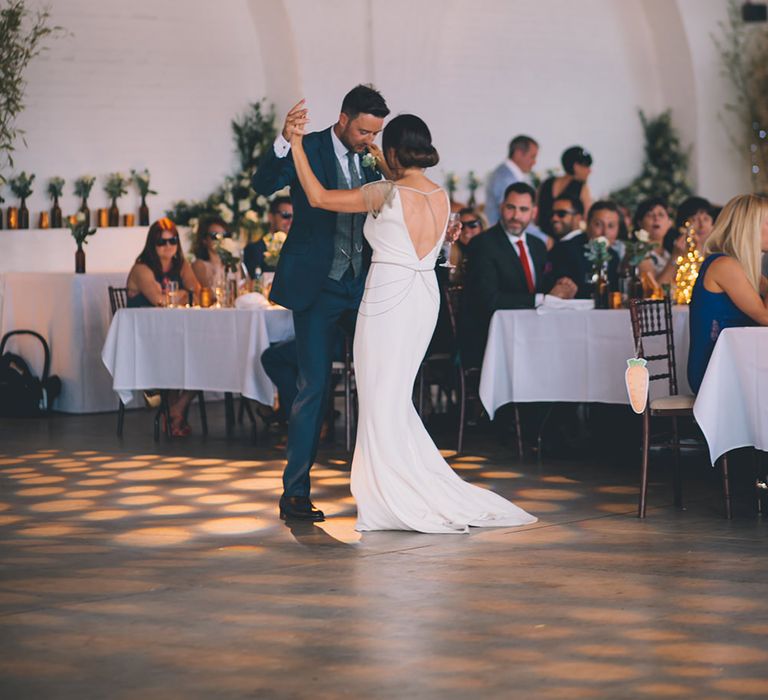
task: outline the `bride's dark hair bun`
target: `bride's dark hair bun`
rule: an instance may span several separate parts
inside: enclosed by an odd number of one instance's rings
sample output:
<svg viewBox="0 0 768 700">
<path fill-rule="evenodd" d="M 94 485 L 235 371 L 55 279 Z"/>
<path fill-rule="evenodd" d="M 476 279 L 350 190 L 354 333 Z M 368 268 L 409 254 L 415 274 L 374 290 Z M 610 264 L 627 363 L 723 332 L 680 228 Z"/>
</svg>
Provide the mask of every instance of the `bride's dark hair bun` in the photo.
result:
<svg viewBox="0 0 768 700">
<path fill-rule="evenodd" d="M 383 131 L 382 146 L 385 155 L 393 148 L 400 165 L 405 168 L 411 167 L 426 168 L 436 165 L 439 161 L 439 154 L 432 144 L 431 134 L 425 122 L 417 116 L 409 114 L 403 114 L 396 117 L 389 122 Z"/>
</svg>

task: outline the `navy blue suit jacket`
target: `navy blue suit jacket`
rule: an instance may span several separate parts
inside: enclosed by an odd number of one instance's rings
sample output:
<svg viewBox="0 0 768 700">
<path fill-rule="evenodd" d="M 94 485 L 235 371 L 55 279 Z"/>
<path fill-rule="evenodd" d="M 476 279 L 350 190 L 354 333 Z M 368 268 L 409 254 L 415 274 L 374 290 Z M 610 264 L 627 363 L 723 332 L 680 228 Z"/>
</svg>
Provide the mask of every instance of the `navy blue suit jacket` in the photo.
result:
<svg viewBox="0 0 768 700">
<path fill-rule="evenodd" d="M 270 296 L 272 300 L 288 308 L 299 311 L 306 309 L 316 300 L 330 271 L 333 260 L 336 228 L 336 213 L 311 207 L 296 173 L 292 153 L 283 158 L 278 158 L 270 147 L 252 180 L 252 186 L 258 193 L 267 196 L 289 185 L 294 213 L 292 225 L 280 255 Z M 337 163 L 332 141 L 331 128 L 305 135 L 303 143 L 311 168 L 318 179 L 326 189 L 338 189 Z M 365 183 L 381 179 L 376 171 L 363 167 L 362 176 Z M 370 251 L 364 251 L 364 259 L 370 260 Z"/>
</svg>

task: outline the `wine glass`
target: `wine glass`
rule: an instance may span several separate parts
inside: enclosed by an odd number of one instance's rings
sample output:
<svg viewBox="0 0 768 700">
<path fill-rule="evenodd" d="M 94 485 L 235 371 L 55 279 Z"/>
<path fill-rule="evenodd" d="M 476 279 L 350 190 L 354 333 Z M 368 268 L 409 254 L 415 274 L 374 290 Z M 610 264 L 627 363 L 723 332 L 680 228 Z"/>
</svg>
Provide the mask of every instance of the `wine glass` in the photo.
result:
<svg viewBox="0 0 768 700">
<path fill-rule="evenodd" d="M 453 243 L 453 240 L 448 240 L 448 236 L 460 225 L 460 214 L 457 212 L 451 212 L 448 219 L 446 239 L 443 244 L 442 250 L 445 260 L 438 266 L 450 269 L 455 269 L 456 266 L 451 263 L 450 260 L 451 247 Z"/>
</svg>

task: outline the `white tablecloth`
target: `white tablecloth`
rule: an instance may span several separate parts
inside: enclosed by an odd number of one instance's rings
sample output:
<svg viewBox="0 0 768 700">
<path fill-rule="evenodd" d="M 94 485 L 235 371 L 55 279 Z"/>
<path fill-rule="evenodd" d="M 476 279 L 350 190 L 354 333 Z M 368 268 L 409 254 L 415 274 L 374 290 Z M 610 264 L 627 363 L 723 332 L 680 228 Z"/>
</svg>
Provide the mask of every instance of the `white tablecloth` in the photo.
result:
<svg viewBox="0 0 768 700">
<path fill-rule="evenodd" d="M 0 333 L 22 329 L 37 331 L 46 339 L 51 349 L 51 372 L 62 379 L 62 393 L 52 406 L 55 410 L 74 413 L 83 413 L 116 410 L 116 399 L 111 388 L 112 380 L 99 358 L 111 319 L 107 286 L 125 286 L 127 272 L 78 274 L 63 272 L 58 273 L 8 273 L 0 275 Z M 8 350 L 18 353 L 29 362 L 38 377 L 42 370 L 42 353 L 36 339 L 14 339 L 9 340 Z M 9 233 L 30 233 L 1 231 L 3 238 Z"/>
<path fill-rule="evenodd" d="M 503 310 L 495 313 L 492 319 L 481 373 L 480 396 L 483 404 L 491 417 L 500 406 L 512 402 L 558 401 L 628 404 L 624 376 L 627 359 L 635 356 L 629 310 L 550 311 L 542 315 L 533 310 Z M 688 346 L 688 307 L 673 307 L 673 320 L 679 393 L 691 393 L 686 378 Z M 652 383 L 651 396 L 668 392 L 668 384 L 665 380 Z M 658 345 L 645 341 L 646 354 L 655 354 Z"/>
<path fill-rule="evenodd" d="M 113 378 L 113 388 L 127 404 L 132 399 L 132 390 L 156 388 L 187 389 L 237 393 L 270 405 L 274 397 L 274 388 L 259 359 L 270 343 L 293 337 L 292 313 L 282 307 L 251 309 L 159 309 L 155 308 L 123 309 L 116 314 L 108 333 L 102 354 L 104 364 Z"/>
<path fill-rule="evenodd" d="M 712 463 L 728 451 L 742 447 L 751 446 L 764 451 L 768 450 L 768 328 L 727 328 L 720 333 L 694 405 L 694 415 L 707 440 Z"/>
<path fill-rule="evenodd" d="M 76 245 L 68 229 L 31 229 L 27 230 L 2 230 L 2 255 L 0 259 L 0 273 L 9 272 L 74 272 Z M 88 243 L 83 247 L 86 254 L 86 269 L 89 273 L 102 272 L 125 271 L 124 278 L 144 246 L 148 227 L 115 227 L 98 229 L 96 234 L 88 238 Z M 185 238 L 185 252 L 190 252 Z"/>
</svg>

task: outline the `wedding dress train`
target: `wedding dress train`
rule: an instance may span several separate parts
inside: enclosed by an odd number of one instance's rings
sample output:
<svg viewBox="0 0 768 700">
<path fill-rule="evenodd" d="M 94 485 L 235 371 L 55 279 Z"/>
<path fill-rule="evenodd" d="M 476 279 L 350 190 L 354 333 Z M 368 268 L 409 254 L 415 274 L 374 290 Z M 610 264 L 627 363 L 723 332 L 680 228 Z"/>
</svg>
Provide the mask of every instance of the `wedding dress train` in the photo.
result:
<svg viewBox="0 0 768 700">
<path fill-rule="evenodd" d="M 517 526 L 536 522 L 536 518 L 495 493 L 463 481 L 444 460 L 425 428 L 412 402 L 413 384 L 436 325 L 440 301 L 434 265 L 445 233 L 447 222 L 438 223 L 432 206 L 433 197 L 448 197 L 442 189 L 425 192 L 386 181 L 366 185 L 363 189 L 369 212 L 363 231 L 374 252 L 359 311 L 354 342 L 354 357 L 359 406 L 357 437 L 352 466 L 351 487 L 358 509 L 357 530 L 410 530 L 428 533 L 466 533 L 469 526 L 482 527 Z M 407 223 L 425 222 L 424 211 L 430 213 L 437 242 L 422 258 L 418 257 Z M 406 217 L 405 210 L 414 215 Z"/>
</svg>

